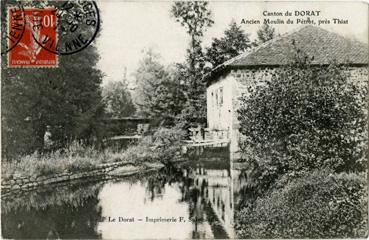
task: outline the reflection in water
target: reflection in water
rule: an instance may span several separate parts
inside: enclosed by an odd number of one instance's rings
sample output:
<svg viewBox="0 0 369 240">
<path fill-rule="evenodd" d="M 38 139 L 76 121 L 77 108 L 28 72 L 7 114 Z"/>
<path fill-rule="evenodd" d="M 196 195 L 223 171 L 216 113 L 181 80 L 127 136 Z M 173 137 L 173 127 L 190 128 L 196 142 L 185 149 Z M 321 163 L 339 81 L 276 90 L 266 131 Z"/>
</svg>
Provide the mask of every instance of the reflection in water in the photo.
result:
<svg viewBox="0 0 369 240">
<path fill-rule="evenodd" d="M 258 180 L 257 172 L 253 171 L 254 167 L 250 167 L 249 165 L 245 164 L 240 164 L 232 170 L 233 188 L 234 203 L 235 205 L 235 211 L 238 211 L 243 208 L 247 205 L 250 204 L 250 200 L 255 199 L 258 194 L 259 196 L 259 191 L 257 187 L 257 178 Z"/>
<path fill-rule="evenodd" d="M 13 238 L 17 239 L 24 238 L 70 238 L 102 238 L 96 231 L 96 226 L 101 216 L 101 209 L 96 207 L 98 202 L 96 196 L 102 184 L 98 184 L 83 186 L 78 184 L 71 187 L 59 187 L 51 189 L 46 189 L 42 192 L 34 192 L 16 196 L 9 196 L 2 200 L 2 236 L 5 238 Z"/>
<path fill-rule="evenodd" d="M 2 200 L 2 236 L 6 238 L 87 238 L 92 239 L 101 238 L 105 239 L 140 238 L 175 238 L 179 239 L 190 238 L 222 238 L 233 237 L 233 204 L 232 183 L 229 166 L 220 159 L 212 161 L 202 162 L 198 160 L 180 167 L 167 167 L 148 175 L 134 178 L 91 183 L 79 183 L 72 186 L 60 186 L 38 192 L 32 192 L 17 196 L 8 196 Z M 166 222 L 146 222 L 146 218 L 153 219 L 160 218 L 176 218 L 178 223 Z M 119 217 L 126 219 L 134 218 L 134 222 L 119 222 Z M 115 218 L 115 222 L 109 222 L 109 216 L 111 220 Z M 179 223 L 180 218 L 185 221 Z"/>
</svg>

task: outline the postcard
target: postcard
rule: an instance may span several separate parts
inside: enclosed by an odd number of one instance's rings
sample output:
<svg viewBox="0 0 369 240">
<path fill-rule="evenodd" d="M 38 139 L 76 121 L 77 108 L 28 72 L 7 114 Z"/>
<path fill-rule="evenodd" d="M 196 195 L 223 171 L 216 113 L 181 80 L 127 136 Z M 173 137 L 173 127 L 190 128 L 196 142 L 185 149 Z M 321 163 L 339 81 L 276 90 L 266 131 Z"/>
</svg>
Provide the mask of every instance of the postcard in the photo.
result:
<svg viewBox="0 0 369 240">
<path fill-rule="evenodd" d="M 3 0 L 1 7 L 1 238 L 6 239 L 265 239 L 368 238 L 368 44 L 369 10 L 367 3 L 356 1 L 211 1 L 39 0 Z"/>
</svg>

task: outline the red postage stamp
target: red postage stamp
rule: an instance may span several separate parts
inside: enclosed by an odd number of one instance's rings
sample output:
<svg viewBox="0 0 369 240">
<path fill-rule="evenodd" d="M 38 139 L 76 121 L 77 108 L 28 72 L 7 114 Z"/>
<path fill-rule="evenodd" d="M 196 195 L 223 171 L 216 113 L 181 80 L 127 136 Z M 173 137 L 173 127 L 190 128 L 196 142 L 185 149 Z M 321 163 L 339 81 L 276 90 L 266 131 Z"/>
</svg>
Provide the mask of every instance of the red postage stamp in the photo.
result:
<svg viewBox="0 0 369 240">
<path fill-rule="evenodd" d="M 24 9 L 25 27 L 21 40 L 18 43 L 12 50 L 8 52 L 8 67 L 12 68 L 19 67 L 58 67 L 58 55 L 50 51 L 41 44 L 47 41 L 50 36 L 56 40 L 57 38 L 57 17 L 55 8 L 50 7 L 42 9 L 34 8 L 28 8 Z M 8 9 L 8 30 L 11 31 L 10 26 L 16 25 L 16 18 L 13 17 L 11 9 Z"/>
</svg>

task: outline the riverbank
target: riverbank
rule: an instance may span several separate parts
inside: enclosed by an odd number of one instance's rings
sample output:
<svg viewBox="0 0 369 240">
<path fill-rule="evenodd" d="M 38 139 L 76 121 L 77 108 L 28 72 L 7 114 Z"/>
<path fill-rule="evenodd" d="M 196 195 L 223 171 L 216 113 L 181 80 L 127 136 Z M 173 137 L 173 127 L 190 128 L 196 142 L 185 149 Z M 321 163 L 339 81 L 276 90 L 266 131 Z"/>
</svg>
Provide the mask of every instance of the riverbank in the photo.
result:
<svg viewBox="0 0 369 240">
<path fill-rule="evenodd" d="M 49 232 L 61 239 L 79 239 L 83 238 L 94 239 L 118 239 L 133 232 L 135 238 L 148 238 L 152 232 L 161 231 L 160 238 L 185 238 L 189 236 L 210 239 L 225 239 L 232 230 L 230 223 L 232 219 L 232 206 L 231 182 L 228 165 L 223 168 L 211 166 L 207 163 L 212 159 L 203 159 L 207 162 L 203 165 L 201 161 L 176 162 L 174 166 L 169 164 L 158 170 L 142 172 L 123 177 L 99 178 L 82 179 L 54 184 L 49 184 L 30 191 L 22 191 L 2 197 L 2 214 L 7 220 L 2 227 L 4 238 L 13 239 L 35 238 L 40 239 L 51 238 Z M 146 218 L 176 218 L 178 223 L 154 223 L 146 222 Z M 119 217 L 133 218 L 136 220 L 130 223 L 119 221 Z M 108 217 L 116 218 L 116 222 L 109 222 Z M 133 166 L 123 166 L 122 170 L 127 170 Z M 120 172 L 120 167 L 108 173 Z M 143 226 L 150 231 L 142 231 Z M 179 219 L 186 220 L 179 223 Z M 204 174 L 207 170 L 210 174 Z"/>
<path fill-rule="evenodd" d="M 168 163 L 181 161 L 179 138 L 171 138 L 167 135 L 177 135 L 170 130 L 161 130 L 151 136 L 148 136 L 142 139 L 138 144 L 130 146 L 124 150 L 114 151 L 111 149 L 107 149 L 100 151 L 88 146 L 84 146 L 78 143 L 74 143 L 64 149 L 45 154 L 36 153 L 15 159 L 11 161 L 2 160 L 2 179 L 1 184 L 3 193 L 20 189 L 31 189 L 40 186 L 78 179 L 85 178 L 101 177 L 103 175 L 116 177 L 128 175 L 152 169 L 157 169 Z M 157 139 L 173 139 L 164 144 Z"/>
<path fill-rule="evenodd" d="M 62 173 L 56 174 L 43 175 L 35 176 L 12 176 L 11 178 L 3 179 L 1 182 L 2 195 L 6 195 L 10 193 L 21 191 L 29 191 L 45 186 L 55 184 L 59 184 L 65 182 L 78 180 L 99 179 L 107 179 L 123 177 L 127 177 L 136 174 L 141 173 L 145 173 L 151 171 L 157 170 L 165 166 L 165 165 L 159 162 L 153 163 L 142 163 L 136 164 L 121 162 L 112 163 L 102 164 L 91 169 L 87 170 L 81 170 L 72 172 L 66 171 Z"/>
</svg>

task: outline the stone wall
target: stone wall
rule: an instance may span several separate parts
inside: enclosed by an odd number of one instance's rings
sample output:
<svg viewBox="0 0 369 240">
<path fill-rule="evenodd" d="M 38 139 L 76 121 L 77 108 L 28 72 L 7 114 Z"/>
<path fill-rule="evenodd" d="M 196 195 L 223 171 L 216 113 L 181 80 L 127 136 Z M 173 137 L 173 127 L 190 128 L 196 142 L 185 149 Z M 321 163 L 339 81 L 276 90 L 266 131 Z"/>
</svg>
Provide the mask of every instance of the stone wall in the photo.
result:
<svg viewBox="0 0 369 240">
<path fill-rule="evenodd" d="M 69 181 L 80 179 L 95 178 L 104 177 L 109 172 L 119 167 L 127 165 L 132 165 L 131 163 L 119 162 L 111 163 L 103 164 L 92 169 L 82 171 L 70 172 L 67 171 L 62 173 L 50 175 L 36 176 L 12 176 L 8 178 L 3 178 L 1 182 L 1 189 L 2 195 L 12 192 L 17 191 L 30 190 L 47 185 L 59 183 Z"/>
<path fill-rule="evenodd" d="M 345 72 L 348 74 L 348 78 L 354 83 L 359 86 L 367 86 L 368 84 L 368 67 L 351 67 Z"/>
</svg>

